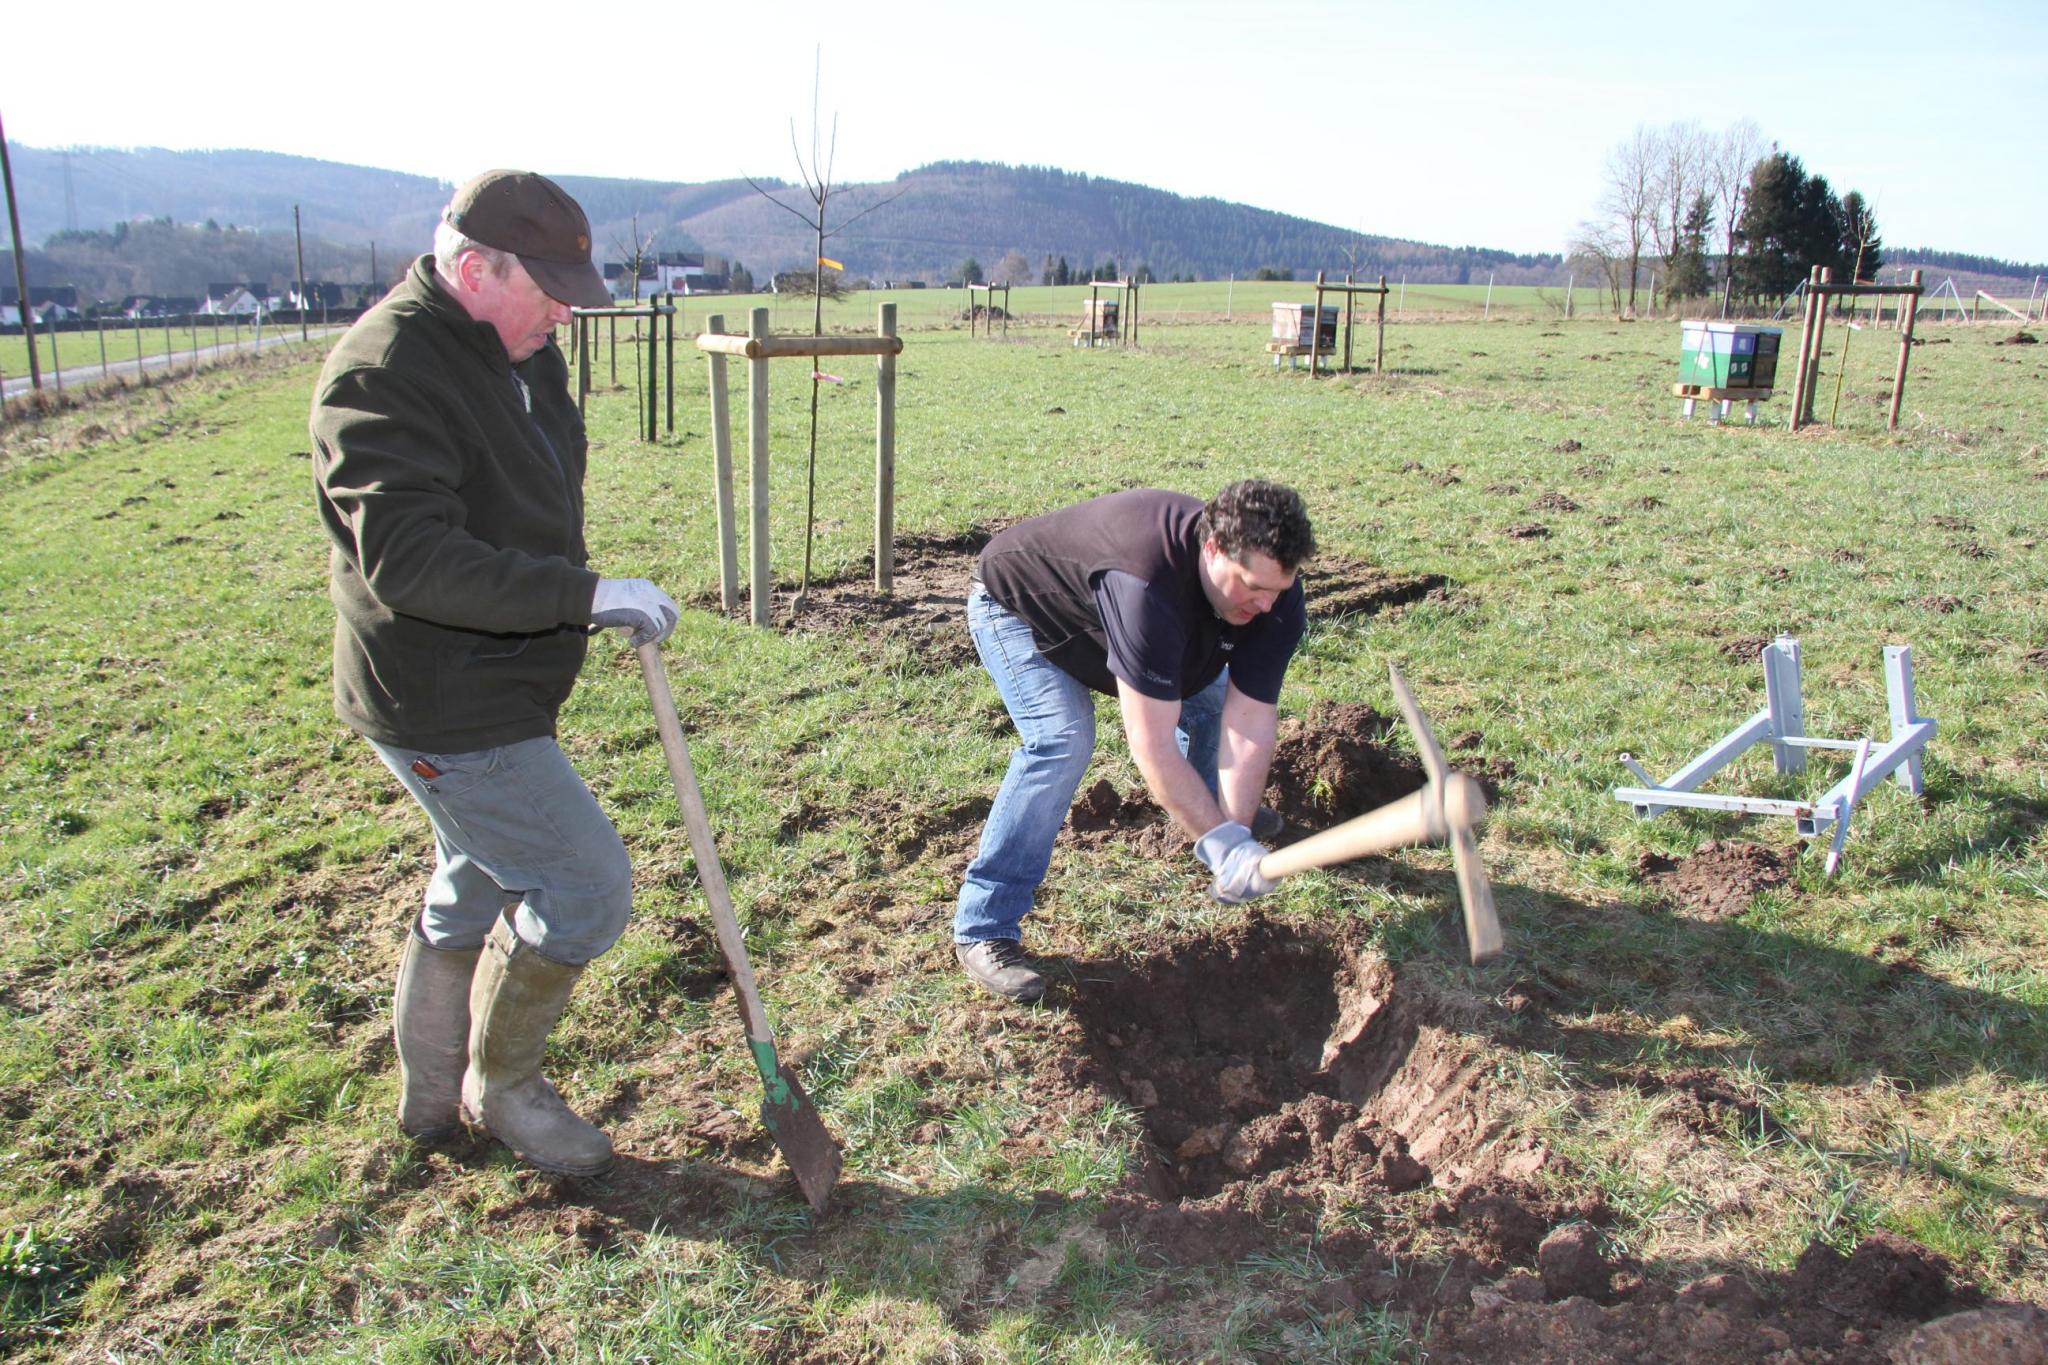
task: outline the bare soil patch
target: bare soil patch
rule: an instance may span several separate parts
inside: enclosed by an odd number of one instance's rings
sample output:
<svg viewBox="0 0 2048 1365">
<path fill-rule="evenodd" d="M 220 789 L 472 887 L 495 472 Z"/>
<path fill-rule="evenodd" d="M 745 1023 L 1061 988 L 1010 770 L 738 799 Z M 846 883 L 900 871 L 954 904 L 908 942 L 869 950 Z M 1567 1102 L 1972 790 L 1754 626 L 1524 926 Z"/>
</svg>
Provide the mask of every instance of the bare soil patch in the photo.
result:
<svg viewBox="0 0 2048 1365">
<path fill-rule="evenodd" d="M 1303 1320 L 1388 1308 L 1408 1316 L 1429 1359 L 1442 1362 L 1881 1360 L 1924 1323 L 1977 1306 L 1982 1296 L 1942 1256 L 1892 1234 L 1872 1234 L 1848 1256 L 1815 1242 L 1788 1273 L 1711 1274 L 1673 1289 L 1603 1240 L 1613 1217 L 1600 1193 L 1515 1129 L 1495 1101 L 1490 1043 L 1448 1024 L 1441 1002 L 1341 933 L 1329 936 L 1253 914 L 1241 925 L 1163 945 L 1143 957 L 1085 964 L 1070 1004 L 1079 1047 L 1054 1093 L 1090 1088 L 1137 1111 L 1149 1141 L 1134 1171 L 1104 1203 L 1097 1224 L 1133 1239 L 1146 1259 L 1169 1264 L 1227 1263 L 1312 1249 L 1333 1274 L 1300 1309 Z M 1678 1096 L 1674 1120 L 1696 1131 L 1722 1133 L 1730 1123 L 1769 1138 L 1772 1120 L 1716 1073 L 1704 1069 L 1663 1076 L 1644 1070 L 1633 1082 Z M 1958 1321 L 1968 1340 L 2027 1328 L 2009 1312 L 1992 1322 Z"/>
<path fill-rule="evenodd" d="M 1551 510 L 1565 512 L 1572 512 L 1580 509 L 1580 504 L 1563 492 L 1553 490 L 1544 493 L 1536 498 L 1532 504 L 1533 510 Z"/>
<path fill-rule="evenodd" d="M 1704 844 L 1690 857 L 1678 861 L 1647 851 L 1638 858 L 1637 876 L 1652 885 L 1690 915 L 1709 920 L 1728 919 L 1743 912 L 1756 894 L 1788 884 L 1800 845 L 1777 852 L 1752 842 L 1713 840 Z"/>
<path fill-rule="evenodd" d="M 1512 539 L 1545 539 L 1551 534 L 1549 528 L 1542 523 L 1528 522 L 1512 524 L 1504 528 L 1503 534 Z"/>
<path fill-rule="evenodd" d="M 1752 662 L 1759 658 L 1763 650 L 1772 643 L 1774 637 L 1766 635 L 1749 635 L 1725 639 L 1718 646 L 1718 650 L 1726 657 L 1742 662 Z"/>
</svg>

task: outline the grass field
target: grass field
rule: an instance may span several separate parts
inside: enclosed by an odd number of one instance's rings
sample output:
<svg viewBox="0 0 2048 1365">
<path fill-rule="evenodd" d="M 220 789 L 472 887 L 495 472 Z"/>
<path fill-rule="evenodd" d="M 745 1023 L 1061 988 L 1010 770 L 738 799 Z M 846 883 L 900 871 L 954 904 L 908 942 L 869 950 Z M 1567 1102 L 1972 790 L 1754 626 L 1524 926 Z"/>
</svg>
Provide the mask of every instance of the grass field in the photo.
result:
<svg viewBox="0 0 2048 1365">
<path fill-rule="evenodd" d="M 104 326 L 57 333 L 53 348 L 51 336 L 39 331 L 34 339 L 45 385 L 54 385 L 56 370 L 74 371 L 82 367 L 89 371 L 88 383 L 99 378 L 101 364 L 114 365 L 140 357 L 190 357 L 195 345 L 205 351 L 217 346 L 224 351 L 255 350 L 257 338 L 253 321 L 221 318 L 217 328 L 209 321 L 194 329 L 181 320 L 167 332 L 162 325 L 109 320 Z M 28 376 L 27 339 L 18 334 L 0 337 L 0 374 L 12 381 Z M 262 335 L 266 347 L 281 335 L 296 338 L 299 327 L 294 323 L 282 327 L 266 323 Z"/>
<path fill-rule="evenodd" d="M 1174 1260 L 1113 1214 L 1148 1160 L 1143 1102 L 1098 1068 L 1087 964 L 1135 973 L 1250 916 L 1207 901 L 1194 859 L 1062 840 L 1029 943 L 1074 967 L 1045 1009 L 1014 1010 L 972 993 L 952 965 L 946 928 L 959 868 L 1012 741 L 999 701 L 972 659 L 891 629 L 756 628 L 692 609 L 665 651 L 770 1011 L 849 1160 L 836 1212 L 814 1228 L 751 1117 L 758 1098 L 630 652 L 600 640 L 562 720 L 564 744 L 622 830 L 639 874 L 635 925 L 591 971 L 560 1032 L 550 1074 L 618 1137 L 621 1166 L 601 1182 L 545 1178 L 487 1144 L 416 1148 L 394 1132 L 388 982 L 432 857 L 424 820 L 329 710 L 325 550 L 310 500 L 305 417 L 312 367 L 262 364 L 123 397 L 0 436 L 0 593 L 8 605 L 0 908 L 0 1351 L 28 1361 L 885 1360 L 1417 1359 L 1478 1310 L 1409 1313 L 1365 1293 L 1366 1269 L 1422 1286 L 1472 1274 L 1451 1170 L 1408 1194 L 1329 1198 L 1270 1222 L 1249 1254 Z M 1277 477 L 1304 492 L 1328 558 L 1444 585 L 1398 609 L 1315 621 L 1281 704 L 1287 720 L 1339 701 L 1391 710 L 1385 665 L 1398 660 L 1438 727 L 1503 783 L 1483 840 L 1510 946 L 1486 968 L 1464 966 L 1447 859 L 1426 849 L 1291 880 L 1258 908 L 1302 941 L 1343 936 L 1429 1001 L 1506 1141 L 1546 1153 L 1524 1197 L 1595 1208 L 1601 1254 L 1666 1288 L 1720 1272 L 1779 1293 L 1815 1244 L 1847 1251 L 1880 1230 L 1919 1242 L 1993 1297 L 2048 1302 L 2048 835 L 2047 358 L 1988 329 L 1942 328 L 1915 351 L 1900 431 L 1884 430 L 1895 338 L 1834 328 L 1819 403 L 1836 427 L 1785 430 L 1678 420 L 1675 326 L 1517 317 L 1390 326 L 1387 373 L 1311 381 L 1261 353 L 1274 286 L 1237 284 L 1227 325 L 1211 285 L 1147 290 L 1147 317 L 1184 308 L 1134 350 L 1071 350 L 1075 290 L 1016 309 L 1062 316 L 988 343 L 903 296 L 897 519 L 905 553 L 1106 490 Z M 1884 735 L 1883 644 L 1912 644 L 1922 713 L 1937 719 L 1924 802 L 1888 786 L 1858 809 L 1842 875 L 1824 879 L 1814 849 L 1729 914 L 1689 911 L 1653 873 L 1717 840 L 1784 848 L 1790 822 L 1692 813 L 1638 823 L 1610 795 L 1623 749 L 1666 772 L 1762 705 L 1756 643 L 1784 630 L 1801 638 L 1813 732 Z M 717 561 L 703 364 L 691 363 L 672 440 L 639 444 L 630 390 L 593 398 L 589 540 L 595 565 L 715 603 Z M 815 580 L 865 575 L 873 491 L 873 369 L 846 361 L 822 394 Z M 773 565 L 786 588 L 801 565 L 807 390 L 792 367 L 774 377 Z M 1833 782 L 1844 759 L 1820 753 L 1803 779 L 1746 759 L 1736 789 L 1789 797 Z M 1097 769 L 1123 792 L 1140 786 L 1107 710 Z M 1534 1272 L 1527 1246 L 1483 1262 L 1484 1278 Z M 854 300 L 839 325 L 872 326 L 872 299 Z"/>
</svg>

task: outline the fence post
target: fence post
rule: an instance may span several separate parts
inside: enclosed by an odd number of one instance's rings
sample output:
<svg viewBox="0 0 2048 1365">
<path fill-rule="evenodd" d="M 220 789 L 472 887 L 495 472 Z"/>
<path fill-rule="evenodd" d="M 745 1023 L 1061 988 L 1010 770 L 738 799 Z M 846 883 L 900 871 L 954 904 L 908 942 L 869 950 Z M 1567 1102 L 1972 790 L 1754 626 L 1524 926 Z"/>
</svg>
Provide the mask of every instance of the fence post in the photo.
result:
<svg viewBox="0 0 2048 1365">
<path fill-rule="evenodd" d="M 1915 269 L 1910 279 L 1916 293 L 1903 301 L 1907 306 L 1902 309 L 1904 317 L 1901 332 L 1900 346 L 1888 419 L 1888 430 L 1896 430 L 1905 388 L 1915 315 L 1919 296 L 1917 292 L 1922 282 L 1922 271 Z"/>
<path fill-rule="evenodd" d="M 896 357 L 886 352 L 878 357 L 876 451 L 875 585 L 878 592 L 889 593 L 893 585 L 893 528 L 894 506 Z M 878 306 L 878 333 L 885 338 L 896 336 L 896 304 L 884 302 Z"/>
<path fill-rule="evenodd" d="M 665 364 L 667 389 L 666 398 L 666 435 L 674 437 L 675 415 L 675 338 L 677 307 L 673 290 L 668 293 L 668 310 L 665 316 L 666 354 Z"/>
<path fill-rule="evenodd" d="M 102 369 L 103 380 L 108 378 L 110 374 L 105 338 L 104 318 L 98 318 L 96 322 Z"/>
<path fill-rule="evenodd" d="M 768 626 L 770 602 L 769 489 L 769 381 L 771 362 L 765 355 L 749 360 L 750 408 L 750 508 L 751 620 L 755 626 Z M 752 311 L 750 335 L 764 340 L 771 334 L 770 309 L 758 307 Z"/>
<path fill-rule="evenodd" d="M 1384 335 L 1386 316 L 1386 277 L 1382 272 L 1378 278 L 1379 292 L 1377 298 L 1377 335 L 1374 374 L 1383 373 L 1384 349 Z"/>
<path fill-rule="evenodd" d="M 61 361 L 59 356 L 56 330 L 55 305 L 52 305 L 51 315 L 47 323 L 50 344 L 51 372 L 54 377 L 57 396 L 61 398 L 63 394 L 63 383 Z M 32 320 L 26 330 L 31 347 L 34 345 Z M 32 319 L 24 299 L 23 306 L 24 316 Z"/>
<path fill-rule="evenodd" d="M 725 612 L 729 613 L 737 607 L 737 558 L 734 507 L 734 480 L 726 355 L 709 351 L 709 386 L 714 459 L 714 488 L 719 551 L 721 605 Z M 711 315 L 707 322 L 707 331 L 713 334 L 724 334 L 725 322 L 723 315 Z"/>
</svg>

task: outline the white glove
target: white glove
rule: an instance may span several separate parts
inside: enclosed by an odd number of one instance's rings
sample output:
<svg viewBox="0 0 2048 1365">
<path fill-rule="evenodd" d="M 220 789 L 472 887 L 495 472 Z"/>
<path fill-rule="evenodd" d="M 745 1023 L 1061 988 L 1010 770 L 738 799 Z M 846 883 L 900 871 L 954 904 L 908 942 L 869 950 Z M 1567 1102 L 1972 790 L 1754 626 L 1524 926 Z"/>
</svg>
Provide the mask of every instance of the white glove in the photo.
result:
<svg viewBox="0 0 2048 1365">
<path fill-rule="evenodd" d="M 631 630 L 631 642 L 635 647 L 650 643 L 658 643 L 669 635 L 679 618 L 679 608 L 669 596 L 651 581 L 639 578 L 623 579 L 603 578 L 597 584 L 592 605 L 592 622 L 599 627 L 623 627 Z"/>
<path fill-rule="evenodd" d="M 1196 843 L 1195 850 L 1199 859 L 1216 874 L 1211 889 L 1212 896 L 1223 903 L 1236 904 L 1264 895 L 1273 889 L 1273 882 L 1260 874 L 1258 865 L 1270 850 L 1253 838 L 1249 829 L 1241 823 L 1226 820 L 1205 833 Z"/>
</svg>

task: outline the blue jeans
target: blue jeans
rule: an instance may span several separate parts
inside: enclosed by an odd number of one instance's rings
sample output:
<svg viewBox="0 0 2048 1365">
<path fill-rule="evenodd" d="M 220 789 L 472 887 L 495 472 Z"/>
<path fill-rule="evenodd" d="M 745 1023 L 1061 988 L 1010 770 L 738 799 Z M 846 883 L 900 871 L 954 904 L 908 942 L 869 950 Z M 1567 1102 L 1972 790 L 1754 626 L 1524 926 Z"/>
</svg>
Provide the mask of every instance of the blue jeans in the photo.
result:
<svg viewBox="0 0 2048 1365">
<path fill-rule="evenodd" d="M 548 958 L 570 966 L 588 962 L 609 948 L 624 932 L 631 904 L 631 864 L 620 837 L 553 738 L 543 736 L 496 748 L 460 754 L 427 753 L 368 741 L 432 822 L 437 857 L 415 932 L 430 946 L 451 949 L 477 948 L 508 907 L 519 939 Z M 418 759 L 440 773 L 426 778 L 411 765 Z"/>
<path fill-rule="evenodd" d="M 1021 938 L 1020 925 L 1049 866 L 1052 850 L 1091 758 L 1095 739 L 1094 693 L 1040 654 L 1028 624 L 979 591 L 968 596 L 967 622 L 978 652 L 1021 737 L 983 830 L 976 858 L 969 865 L 956 908 L 954 939 L 959 943 Z M 1228 671 L 1184 702 L 1177 739 L 1183 752 L 1214 792 L 1222 710 Z"/>
</svg>

